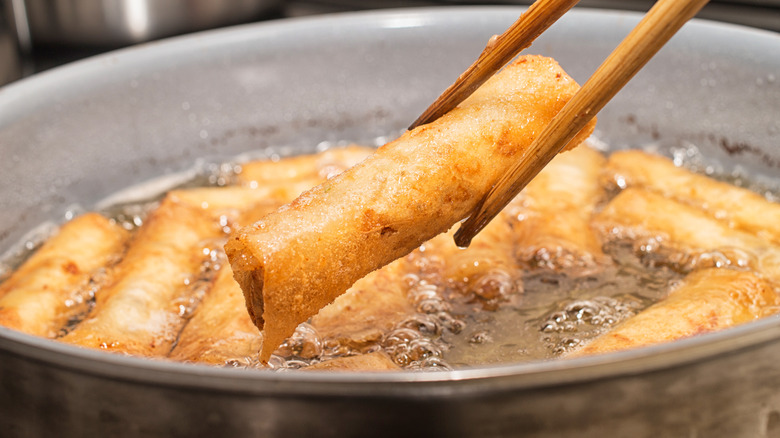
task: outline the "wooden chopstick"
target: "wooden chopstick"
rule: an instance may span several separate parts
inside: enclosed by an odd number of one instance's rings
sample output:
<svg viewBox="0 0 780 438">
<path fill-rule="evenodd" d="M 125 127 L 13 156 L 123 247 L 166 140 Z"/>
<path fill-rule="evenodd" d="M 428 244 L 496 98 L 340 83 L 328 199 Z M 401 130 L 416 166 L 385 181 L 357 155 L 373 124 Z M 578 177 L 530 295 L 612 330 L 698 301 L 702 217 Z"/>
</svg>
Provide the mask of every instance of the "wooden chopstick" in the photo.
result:
<svg viewBox="0 0 780 438">
<path fill-rule="evenodd" d="M 497 71 L 524 49 L 531 45 L 533 41 L 551 25 L 580 0 L 536 0 L 502 35 L 494 35 L 476 61 L 419 116 L 408 129 L 410 130 L 420 125 L 434 121 L 455 107 L 469 96 Z"/>
<path fill-rule="evenodd" d="M 467 220 L 463 223 L 454 236 L 456 244 L 467 247 L 472 238 L 515 197 L 530 180 L 558 153 L 649 60 L 676 32 L 706 4 L 709 0 L 658 0 L 641 21 L 606 59 L 591 77 L 546 127 L 512 169 L 501 178 L 493 188 L 480 202 Z"/>
</svg>

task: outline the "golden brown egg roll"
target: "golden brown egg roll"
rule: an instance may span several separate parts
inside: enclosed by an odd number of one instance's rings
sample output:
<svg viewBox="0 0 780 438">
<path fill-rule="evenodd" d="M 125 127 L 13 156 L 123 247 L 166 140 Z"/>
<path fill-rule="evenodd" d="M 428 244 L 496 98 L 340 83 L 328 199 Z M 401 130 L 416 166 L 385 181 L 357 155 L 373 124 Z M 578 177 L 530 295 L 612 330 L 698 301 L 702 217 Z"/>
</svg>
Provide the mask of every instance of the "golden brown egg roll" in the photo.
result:
<svg viewBox="0 0 780 438">
<path fill-rule="evenodd" d="M 116 352 L 147 356 L 164 356 L 168 353 L 184 322 L 183 315 L 193 292 L 191 285 L 197 278 L 205 258 L 203 251 L 204 241 L 219 236 L 221 232 L 208 213 L 178 202 L 173 197 L 166 197 L 157 209 L 153 211 L 132 242 L 125 257 L 115 268 L 113 280 L 95 294 L 96 302 L 93 312 L 70 332 L 60 339 L 65 342 Z"/>
<path fill-rule="evenodd" d="M 605 191 L 600 182 L 600 177 L 606 158 L 599 152 L 585 145 L 558 155 L 532 180 L 506 210 L 518 219 L 512 224 L 517 241 L 517 257 L 529 266 L 555 270 L 567 270 L 573 274 L 575 270 L 588 272 L 609 261 L 602 251 L 602 244 L 596 232 L 591 227 L 590 222 L 594 209 L 604 199 Z"/>
<path fill-rule="evenodd" d="M 233 363 L 249 364 L 254 363 L 259 354 L 262 341 L 262 333 L 258 331 L 247 312 L 242 292 L 239 285 L 234 280 L 230 267 L 226 263 L 221 268 L 216 280 L 197 307 L 181 333 L 177 342 L 169 357 L 175 360 L 205 363 L 216 365 L 225 365 Z"/>
<path fill-rule="evenodd" d="M 266 333 L 261 360 L 267 360 L 272 352 L 294 329 L 336 298 L 358 279 L 370 272 L 406 254 L 467 216 L 497 180 L 527 149 L 535 137 L 578 89 L 578 85 L 551 59 L 537 56 L 522 56 L 492 78 L 458 107 L 434 122 L 419 127 L 382 147 L 361 163 L 305 193 L 295 201 L 260 221 L 233 234 L 225 247 L 237 280 L 242 287 L 252 319 Z M 568 145 L 573 147 L 589 135 L 594 127 L 592 122 Z"/>
<path fill-rule="evenodd" d="M 669 296 L 615 327 L 613 330 L 598 337 L 572 353 L 570 357 L 609 352 L 667 342 L 730 327 L 760 318 L 776 312 L 779 303 L 777 294 L 769 284 L 754 273 L 729 269 L 711 268 L 693 272 L 684 279 L 683 283 L 670 292 Z"/>
<path fill-rule="evenodd" d="M 659 192 L 663 195 L 694 206 L 707 212 L 718 219 L 728 221 L 733 227 L 741 229 L 780 244 L 780 205 L 770 201 L 755 192 L 707 177 L 676 166 L 670 159 L 638 150 L 614 152 L 609 158 L 607 172 L 610 179 L 622 186 L 636 186 Z"/>
<path fill-rule="evenodd" d="M 0 286 L 0 324 L 26 333 L 53 338 L 72 316 L 86 309 L 87 294 L 84 290 L 96 271 L 116 262 L 123 252 L 129 233 L 108 219 L 96 213 L 86 213 L 64 224 L 56 235 L 49 240 Z"/>
<path fill-rule="evenodd" d="M 387 354 L 380 352 L 375 352 L 360 355 L 336 358 L 302 368 L 302 370 L 317 371 L 315 370 L 338 371 L 395 371 L 400 369 Z"/>
<path fill-rule="evenodd" d="M 405 260 L 400 259 L 363 277 L 332 303 L 324 307 L 319 313 L 312 317 L 311 323 L 322 339 L 334 341 L 345 347 L 359 350 L 368 345 L 378 343 L 384 334 L 390 330 L 394 325 L 416 311 L 407 299 L 408 286 L 404 278 L 407 268 Z"/>
<path fill-rule="evenodd" d="M 322 178 L 305 178 L 293 181 L 283 180 L 265 183 L 255 188 L 250 188 L 238 186 L 190 188 L 171 191 L 168 195 L 182 202 L 206 210 L 218 213 L 223 210 L 244 210 L 258 203 L 276 202 L 280 205 L 291 201 L 307 190 L 322 182 Z"/>
<path fill-rule="evenodd" d="M 512 234 L 512 218 L 502 212 L 495 218 L 478 234 L 472 240 L 468 248 L 459 248 L 453 241 L 453 230 L 435 237 L 423 245 L 424 251 L 421 255 L 441 261 L 441 276 L 448 286 L 468 296 L 487 310 L 495 310 L 500 304 L 509 300 L 515 295 L 522 292 L 522 272 L 515 259 L 516 246 Z"/>
<path fill-rule="evenodd" d="M 200 209 L 212 216 L 225 232 L 229 233 L 238 226 L 252 223 L 275 210 L 280 206 L 293 200 L 303 192 L 311 188 L 323 180 L 318 178 L 306 178 L 302 179 L 268 182 L 253 188 L 237 186 L 192 188 L 176 190 L 169 192 L 168 196 L 178 201 Z"/>
<path fill-rule="evenodd" d="M 743 250 L 757 259 L 754 268 L 773 282 L 780 282 L 780 248 L 767 241 L 749 233 L 731 228 L 725 223 L 715 219 L 700 209 L 664 197 L 656 193 L 642 189 L 629 187 L 617 195 L 594 219 L 594 223 L 606 235 L 634 239 L 659 236 L 662 245 L 681 251 Z"/>
<path fill-rule="evenodd" d="M 408 256 L 397 260 L 367 275 L 358 281 L 343 294 L 312 317 L 311 322 L 323 340 L 337 341 L 340 346 L 359 351 L 378 343 L 393 327 L 418 312 L 408 297 L 409 290 L 414 281 L 405 277 L 409 274 L 413 276 L 424 275 L 442 279 L 451 287 L 465 294 L 471 294 L 485 309 L 493 309 L 522 290 L 521 272 L 514 261 L 514 244 L 508 237 L 511 231 L 506 217 L 500 216 L 476 236 L 468 248 L 457 248 L 452 239 L 452 233 L 442 234 L 427 242 Z M 425 266 L 418 266 L 416 261 L 423 261 Z"/>
<path fill-rule="evenodd" d="M 284 180 L 313 179 L 326 179 L 351 167 L 363 160 L 376 149 L 357 145 L 351 145 L 343 147 L 336 147 L 319 153 L 283 158 L 279 160 L 258 160 L 241 164 L 241 172 L 236 176 L 239 184 L 251 186 L 257 185 L 262 186 L 266 184 Z"/>
<path fill-rule="evenodd" d="M 213 285 L 208 289 L 181 332 L 175 346 L 169 355 L 172 359 L 217 365 L 236 364 L 256 366 L 262 340 L 262 333 L 258 331 L 248 314 L 241 289 L 234 279 L 230 266 L 226 262 L 221 268 Z M 315 185 L 320 179 L 304 178 L 297 180 L 284 180 L 265 182 L 253 189 L 241 187 L 199 188 L 174 191 L 171 195 L 194 206 L 199 206 L 213 215 L 228 213 L 239 224 L 252 223 L 299 195 L 303 191 Z"/>
</svg>

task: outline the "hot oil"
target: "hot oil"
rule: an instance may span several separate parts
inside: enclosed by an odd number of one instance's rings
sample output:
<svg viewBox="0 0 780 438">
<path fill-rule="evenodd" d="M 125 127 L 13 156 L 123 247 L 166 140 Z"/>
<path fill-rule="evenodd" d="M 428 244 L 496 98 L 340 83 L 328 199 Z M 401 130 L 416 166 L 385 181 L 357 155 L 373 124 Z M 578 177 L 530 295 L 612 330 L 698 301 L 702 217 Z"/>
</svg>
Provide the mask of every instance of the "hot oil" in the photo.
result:
<svg viewBox="0 0 780 438">
<path fill-rule="evenodd" d="M 382 350 L 399 366 L 405 369 L 428 371 L 552 359 L 564 355 L 663 298 L 669 290 L 684 274 L 671 266 L 648 263 L 647 253 L 630 241 L 615 241 L 607 244 L 605 249 L 615 262 L 585 276 L 574 276 L 570 273 L 545 270 L 526 270 L 522 273 L 523 289 L 496 306 L 487 307 L 434 273 L 406 274 L 406 280 L 410 286 L 406 297 L 417 311 L 400 321 L 377 342 L 354 348 L 321 338 L 313 326 L 303 323 L 294 334 L 273 356 L 271 366 L 278 370 L 298 369 L 311 364 L 340 357 Z M 426 264 L 424 257 L 419 263 Z"/>
<path fill-rule="evenodd" d="M 493 311 L 487 311 L 477 306 L 455 305 L 453 314 L 464 324 L 458 332 L 444 330 L 440 338 L 446 345 L 441 358 L 453 368 L 482 365 L 552 359 L 568 352 L 645 308 L 665 295 L 671 283 L 680 278 L 680 274 L 668 268 L 652 269 L 644 265 L 628 241 L 611 245 L 610 253 L 619 264 L 603 268 L 599 272 L 580 277 L 572 276 L 564 272 L 542 271 L 524 271 L 524 290 L 521 296 Z"/>
<path fill-rule="evenodd" d="M 494 364 L 553 359 L 571 351 L 663 298 L 673 285 L 703 257 L 717 264 L 719 255 L 678 255 L 676 263 L 658 262 L 669 259 L 668 254 L 659 254 L 653 246 L 630 241 L 613 241 L 606 244 L 604 249 L 613 262 L 584 275 L 569 272 L 527 268 L 521 274 L 522 286 L 511 284 L 511 273 L 494 273 L 494 279 L 507 296 L 487 306 L 472 295 L 465 295 L 433 270 L 408 273 L 405 279 L 409 287 L 407 297 L 416 311 L 400 321 L 376 342 L 355 348 L 322 338 L 311 324 L 302 324 L 291 338 L 287 340 L 272 358 L 270 367 L 279 370 L 291 370 L 334 358 L 382 350 L 400 367 L 410 370 L 440 370 Z M 114 196 L 102 204 L 99 210 L 131 231 L 142 226 L 147 215 L 161 199 L 160 184 L 152 184 Z M 167 183 L 166 190 L 177 188 L 230 185 L 238 167 L 231 163 L 203 165 L 185 178 L 175 178 Z M 218 265 L 224 262 L 222 254 L 215 250 L 209 253 L 202 278 L 209 279 Z M 23 255 L 15 257 L 9 264 L 18 265 L 41 241 L 40 236 L 27 237 Z M 263 367 L 253 356 L 225 360 L 225 366 Z M 674 155 L 684 165 L 698 158 L 696 150 L 687 149 Z M 197 302 L 179 303 L 184 318 L 197 309 Z M 753 188 L 741 175 L 734 174 L 723 179 Z M 206 280 L 197 284 L 198 296 L 205 294 Z M 714 172 L 707 168 L 702 170 L 705 174 Z M 41 235 L 51 233 L 49 226 Z M 75 319 L 65 330 L 79 322 Z"/>
</svg>

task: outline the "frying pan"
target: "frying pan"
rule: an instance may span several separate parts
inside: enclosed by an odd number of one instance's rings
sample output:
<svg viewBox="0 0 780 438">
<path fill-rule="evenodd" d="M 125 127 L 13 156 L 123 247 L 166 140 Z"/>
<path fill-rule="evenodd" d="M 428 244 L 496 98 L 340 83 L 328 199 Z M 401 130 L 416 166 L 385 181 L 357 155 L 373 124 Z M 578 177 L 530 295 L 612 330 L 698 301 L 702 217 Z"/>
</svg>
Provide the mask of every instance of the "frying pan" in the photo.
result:
<svg viewBox="0 0 780 438">
<path fill-rule="evenodd" d="M 61 221 L 66 212 L 92 208 L 109 194 L 153 178 L 182 174 L 241 154 L 284 155 L 313 151 L 318 144 L 346 140 L 368 143 L 399 134 L 477 55 L 491 35 L 503 31 L 523 10 L 509 7 L 466 7 L 385 11 L 277 21 L 192 35 L 114 52 L 50 71 L 0 89 L 0 253 L 13 251 L 38 224 Z M 775 436 L 780 432 L 780 319 L 772 317 L 730 329 L 668 344 L 600 356 L 423 373 L 281 373 L 174 363 L 88 351 L 0 328 L 0 430 L 4 436 L 493 436 L 562 437 L 605 436 Z M 718 171 L 742 173 L 771 189 L 778 189 L 780 168 L 780 35 L 736 26 L 698 21 L 690 22 L 601 113 L 596 135 L 614 148 L 647 147 L 669 155 L 694 157 Z M 532 52 L 554 57 L 582 83 L 641 17 L 635 13 L 575 10 L 556 24 L 531 47 Z"/>
</svg>

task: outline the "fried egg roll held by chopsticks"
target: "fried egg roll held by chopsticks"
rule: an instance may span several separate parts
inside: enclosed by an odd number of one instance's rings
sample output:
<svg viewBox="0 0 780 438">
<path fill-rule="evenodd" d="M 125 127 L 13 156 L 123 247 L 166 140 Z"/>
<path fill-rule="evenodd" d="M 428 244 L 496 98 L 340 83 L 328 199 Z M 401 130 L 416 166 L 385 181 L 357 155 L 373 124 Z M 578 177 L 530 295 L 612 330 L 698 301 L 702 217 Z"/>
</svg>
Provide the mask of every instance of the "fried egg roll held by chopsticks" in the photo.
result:
<svg viewBox="0 0 780 438">
<path fill-rule="evenodd" d="M 686 277 L 681 285 L 671 291 L 668 297 L 620 324 L 611 331 L 596 338 L 580 349 L 573 352 L 569 357 L 616 351 L 672 341 L 699 334 L 723 329 L 754 320 L 777 312 L 779 302 L 777 294 L 769 284 L 754 273 L 721 268 L 710 268 L 693 272 Z"/>
<path fill-rule="evenodd" d="M 500 176 L 525 153 L 526 148 L 579 87 L 551 58 L 524 55 L 491 79 L 458 107 L 436 121 L 407 132 L 398 139 L 380 148 L 363 162 L 306 193 L 290 204 L 260 221 L 233 234 L 225 247 L 236 278 L 244 292 L 249 312 L 256 325 L 266 331 L 261 360 L 266 361 L 273 350 L 303 322 L 318 312 L 364 275 L 404 255 L 467 216 Z M 568 146 L 573 147 L 589 135 L 593 126 L 592 122 Z"/>
<path fill-rule="evenodd" d="M 63 225 L 59 232 L 30 257 L 10 278 L 0 285 L 0 325 L 31 334 L 48 337 L 55 337 L 57 333 L 76 313 L 86 311 L 86 302 L 89 298 L 84 290 L 87 284 L 97 271 L 118 260 L 124 250 L 129 233 L 108 219 L 96 213 L 89 213 L 78 217 Z"/>
</svg>

